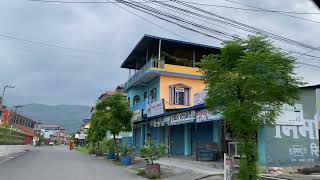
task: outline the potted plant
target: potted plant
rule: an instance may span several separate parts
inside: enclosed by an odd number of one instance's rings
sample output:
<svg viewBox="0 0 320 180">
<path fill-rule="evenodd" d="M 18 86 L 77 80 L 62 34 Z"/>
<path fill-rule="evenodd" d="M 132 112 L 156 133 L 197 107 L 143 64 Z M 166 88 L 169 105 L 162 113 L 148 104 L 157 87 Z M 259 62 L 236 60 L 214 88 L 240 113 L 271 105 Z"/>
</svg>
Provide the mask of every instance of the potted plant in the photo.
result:
<svg viewBox="0 0 320 180">
<path fill-rule="evenodd" d="M 149 139 L 141 149 L 141 158 L 145 159 L 147 162 L 147 164 L 145 168 L 145 172 L 147 175 L 152 174 L 156 174 L 160 175 L 160 164 L 156 163 L 153 162 L 157 160 L 158 160 L 165 155 L 166 146 L 164 144 L 160 144 L 154 141 L 150 140 Z"/>
<path fill-rule="evenodd" d="M 135 149 L 135 148 L 127 144 L 122 144 L 120 148 L 121 158 L 121 160 L 122 164 L 127 165 L 131 165 L 132 160 L 132 156 L 131 156 Z"/>
<path fill-rule="evenodd" d="M 115 157 L 115 147 L 116 145 L 113 140 L 109 139 L 110 140 L 107 140 L 106 144 L 108 151 L 107 155 L 107 159 L 111 160 L 109 159 L 114 159 Z"/>
</svg>

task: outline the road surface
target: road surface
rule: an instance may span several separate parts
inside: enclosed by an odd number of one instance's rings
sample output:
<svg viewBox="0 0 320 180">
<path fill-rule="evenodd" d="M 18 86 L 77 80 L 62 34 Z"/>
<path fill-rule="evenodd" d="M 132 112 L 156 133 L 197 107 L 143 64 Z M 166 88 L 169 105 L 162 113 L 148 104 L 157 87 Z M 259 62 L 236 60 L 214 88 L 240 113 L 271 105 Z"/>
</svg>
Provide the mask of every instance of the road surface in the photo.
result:
<svg viewBox="0 0 320 180">
<path fill-rule="evenodd" d="M 30 152 L 11 160 L 0 164 L 0 179 L 3 180 L 70 180 L 128 180 L 143 179 L 129 172 L 125 169 L 108 163 L 102 160 L 98 160 L 93 156 L 73 151 L 69 151 L 67 146 L 55 146 L 53 147 L 43 147 L 35 148 Z"/>
</svg>

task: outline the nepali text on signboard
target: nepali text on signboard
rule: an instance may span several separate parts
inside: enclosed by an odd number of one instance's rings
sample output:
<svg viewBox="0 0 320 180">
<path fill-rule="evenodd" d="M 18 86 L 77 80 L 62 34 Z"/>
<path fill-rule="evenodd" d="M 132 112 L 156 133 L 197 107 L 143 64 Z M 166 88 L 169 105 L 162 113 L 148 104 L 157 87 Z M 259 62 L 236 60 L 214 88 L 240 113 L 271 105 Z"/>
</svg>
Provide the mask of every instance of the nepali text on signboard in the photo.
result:
<svg viewBox="0 0 320 180">
<path fill-rule="evenodd" d="M 296 104 L 293 106 L 291 106 L 286 104 L 284 105 L 283 106 L 281 115 L 277 118 L 275 123 L 278 125 L 304 125 L 303 116 L 302 104 Z"/>
<path fill-rule="evenodd" d="M 203 109 L 196 112 L 196 121 L 197 123 L 209 121 L 215 120 L 219 120 L 222 119 L 222 116 L 220 112 L 211 112 L 207 110 L 209 109 Z"/>
<path fill-rule="evenodd" d="M 159 101 L 153 102 L 147 105 L 147 117 L 151 117 L 159 115 L 164 114 L 164 105 L 163 100 L 161 100 Z"/>
<path fill-rule="evenodd" d="M 180 113 L 175 114 L 168 117 L 169 119 L 169 125 L 174 125 L 183 124 L 187 123 L 194 122 L 195 118 L 195 112 L 193 109 L 192 111 L 188 111 Z"/>
<path fill-rule="evenodd" d="M 208 91 L 206 90 L 202 91 L 198 93 L 195 93 L 194 98 L 194 105 L 204 104 L 205 103 L 205 99 L 207 96 Z"/>
</svg>

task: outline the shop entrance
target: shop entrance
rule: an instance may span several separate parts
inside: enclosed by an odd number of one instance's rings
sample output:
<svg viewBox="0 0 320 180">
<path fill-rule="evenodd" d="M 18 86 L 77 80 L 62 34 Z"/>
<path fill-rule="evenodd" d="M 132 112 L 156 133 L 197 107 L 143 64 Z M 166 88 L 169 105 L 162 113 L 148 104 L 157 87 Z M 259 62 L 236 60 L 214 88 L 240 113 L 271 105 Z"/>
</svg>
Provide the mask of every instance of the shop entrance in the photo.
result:
<svg viewBox="0 0 320 180">
<path fill-rule="evenodd" d="M 170 131 L 170 154 L 173 155 L 184 155 L 184 125 L 177 125 L 175 126 L 171 126 Z"/>
</svg>

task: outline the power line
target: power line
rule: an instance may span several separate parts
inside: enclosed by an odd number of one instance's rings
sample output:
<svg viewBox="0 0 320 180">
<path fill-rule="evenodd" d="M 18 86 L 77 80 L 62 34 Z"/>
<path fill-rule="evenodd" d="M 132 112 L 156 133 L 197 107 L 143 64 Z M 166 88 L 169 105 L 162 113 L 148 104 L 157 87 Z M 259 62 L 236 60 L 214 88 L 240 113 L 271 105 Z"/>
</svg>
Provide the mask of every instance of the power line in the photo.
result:
<svg viewBox="0 0 320 180">
<path fill-rule="evenodd" d="M 49 3 L 53 3 L 70 4 L 121 4 L 120 2 L 108 1 L 69 1 L 53 0 L 27 0 L 29 1 L 38 2 Z M 158 0 L 149 0 L 145 1 L 135 1 L 131 3 L 151 3 L 155 1 L 160 1 Z M 169 0 L 160 0 L 163 2 L 167 2 L 171 0 Z"/>
<path fill-rule="evenodd" d="M 301 12 L 289 11 L 273 10 L 254 9 L 245 8 L 230 6 L 219 5 L 213 4 L 199 3 L 195 2 L 183 1 L 189 4 L 192 4 L 204 6 L 209 6 L 221 8 L 235 9 L 240 10 L 248 11 L 263 12 L 276 13 L 280 12 L 278 13 L 296 14 L 300 15 L 307 14 L 320 14 L 320 13 L 316 12 Z"/>
<path fill-rule="evenodd" d="M 115 5 L 124 10 L 132 14 L 133 14 L 138 17 L 143 19 L 148 22 L 158 27 L 171 33 L 181 38 L 182 39 L 190 41 L 190 40 L 184 37 L 179 34 L 172 31 L 171 30 L 160 25 L 155 23 L 148 19 L 132 11 L 130 11 L 130 10 L 123 7 L 118 4 L 115 3 Z M 111 1 L 106 1 L 109 2 Z"/>
<path fill-rule="evenodd" d="M 303 18 L 301 17 L 295 16 L 281 12 L 277 12 L 267 9 L 258 7 L 243 3 L 234 1 L 232 0 L 225 0 L 225 1 L 237 4 L 243 5 L 245 6 L 254 8 L 268 12 L 270 12 L 282 15 L 293 18 L 297 19 L 311 22 L 316 23 L 320 23 L 319 21 L 315 21 L 310 19 Z"/>
<path fill-rule="evenodd" d="M 299 46 L 310 49 L 316 49 L 316 47 L 310 45 L 294 40 L 266 31 L 240 22 L 235 20 L 230 19 L 212 12 L 208 11 L 205 10 L 180 1 L 177 1 L 173 0 L 173 2 L 180 4 L 194 10 L 196 10 L 203 13 L 208 14 L 214 17 L 212 20 L 216 19 L 217 22 L 225 24 L 246 31 L 257 34 L 261 34 L 273 39 L 276 40 L 288 43 L 289 44 Z"/>
<path fill-rule="evenodd" d="M 209 6 L 221 8 L 225 8 L 241 10 L 246 11 L 264 12 L 275 13 L 297 14 L 299 15 L 310 14 L 320 14 L 320 13 L 316 12 L 304 12 L 286 11 L 276 10 L 258 9 L 256 6 L 255 9 L 244 8 L 231 6 L 227 6 L 214 4 L 200 3 L 188 1 L 180 1 L 190 4 L 192 4 L 204 6 Z M 38 2 L 49 3 L 53 3 L 72 4 L 118 4 L 121 2 L 107 1 L 70 1 L 52 0 L 27 0 L 29 1 Z M 144 3 L 163 2 L 169 2 L 172 0 L 150 0 L 148 1 L 131 1 L 131 3 Z"/>
<path fill-rule="evenodd" d="M 148 8 L 146 8 L 140 7 L 134 4 L 130 4 L 130 2 L 125 2 L 122 4 L 124 4 L 134 9 L 146 13 L 144 14 L 148 14 L 162 20 L 176 25 L 180 27 L 203 35 L 220 41 L 225 41 L 222 39 L 200 31 L 186 26 L 170 20 L 162 17 L 158 14 L 154 12 L 150 12 Z M 120 3 L 120 0 L 119 1 Z"/>
<path fill-rule="evenodd" d="M 60 45 L 48 43 L 45 42 L 35 41 L 23 38 L 13 36 L 4 34 L 0 34 L 0 37 L 7 38 L 5 39 L 10 39 L 18 41 L 21 41 L 27 43 L 39 45 L 53 48 L 57 48 L 62 49 L 76 51 L 88 53 L 99 54 L 105 54 L 105 53 L 98 51 L 89 50 L 85 49 L 79 49 L 75 48 L 67 47 Z"/>
<path fill-rule="evenodd" d="M 162 20 L 176 25 L 188 30 L 199 33 L 206 36 L 222 41 L 224 40 L 211 35 L 200 31 L 193 28 L 188 27 L 184 25 L 180 24 L 181 22 L 210 32 L 217 33 L 220 35 L 226 36 L 233 37 L 223 32 L 215 30 L 211 28 L 189 21 L 177 16 L 161 11 L 150 6 L 145 5 L 141 3 L 138 3 L 134 1 L 129 1 L 119 0 L 116 2 L 121 3 L 134 9 L 158 18 Z M 151 2 L 158 3 L 164 6 L 175 9 L 175 13 L 179 10 L 185 13 L 191 13 L 196 16 L 206 19 L 208 19 L 222 23 L 253 33 L 264 33 L 268 36 L 273 38 L 293 45 L 297 45 L 314 50 L 318 50 L 316 48 L 306 44 L 293 40 L 265 31 L 241 23 L 215 14 L 213 13 L 209 13 L 199 8 L 193 8 L 195 7 L 190 5 L 186 7 L 195 9 L 201 12 L 216 16 L 222 20 L 217 19 L 206 16 L 173 6 L 167 4 L 162 1 L 148 1 Z M 183 5 L 188 2 L 176 1 L 171 1 L 174 2 L 179 3 Z M 303 65 L 309 66 L 313 64 L 304 63 Z M 166 19 L 168 18 L 175 20 L 176 22 Z M 145 17 L 139 16 L 143 19 Z M 200 18 L 195 18 L 198 19 Z"/>
<path fill-rule="evenodd" d="M 299 55 L 298 57 L 304 56 L 307 55 L 312 52 L 316 50 L 319 50 L 320 48 L 319 46 L 318 48 L 314 49 L 312 49 L 306 52 Z"/>
</svg>

